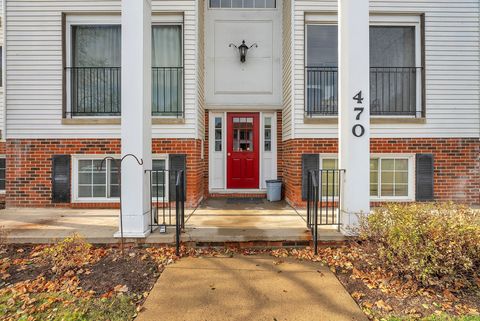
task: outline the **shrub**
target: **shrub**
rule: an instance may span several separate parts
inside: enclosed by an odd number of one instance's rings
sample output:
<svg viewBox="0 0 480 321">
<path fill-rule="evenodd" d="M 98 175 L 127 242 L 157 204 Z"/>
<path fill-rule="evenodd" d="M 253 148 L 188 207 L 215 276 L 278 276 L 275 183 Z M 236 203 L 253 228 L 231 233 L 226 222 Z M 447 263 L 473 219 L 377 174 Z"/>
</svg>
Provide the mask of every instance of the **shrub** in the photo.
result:
<svg viewBox="0 0 480 321">
<path fill-rule="evenodd" d="M 473 279 L 480 269 L 480 212 L 469 208 L 451 203 L 444 204 L 392 204 L 376 210 L 362 221 L 360 232 L 361 239 L 367 241 L 378 254 L 381 262 L 389 269 L 405 277 L 410 277 L 420 282 L 424 285 L 449 285 L 460 279 Z"/>
<path fill-rule="evenodd" d="M 82 266 L 90 262 L 91 256 L 90 251 L 91 245 L 85 241 L 83 237 L 77 234 L 73 234 L 72 236 L 68 237 L 61 241 L 48 247 L 43 250 L 43 256 L 46 262 L 52 265 L 52 270 L 55 272 L 60 273 L 82 267 Z"/>
</svg>

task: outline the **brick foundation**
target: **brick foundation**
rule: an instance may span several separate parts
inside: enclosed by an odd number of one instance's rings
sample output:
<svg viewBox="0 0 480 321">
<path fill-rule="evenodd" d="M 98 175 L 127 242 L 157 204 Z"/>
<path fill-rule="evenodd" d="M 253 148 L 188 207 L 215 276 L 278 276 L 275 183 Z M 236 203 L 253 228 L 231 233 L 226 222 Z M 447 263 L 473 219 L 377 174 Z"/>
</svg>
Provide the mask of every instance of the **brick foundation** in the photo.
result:
<svg viewBox="0 0 480 321">
<path fill-rule="evenodd" d="M 6 195 L 4 192 L 0 192 L 0 209 L 6 208 L 5 207 L 5 203 Z M 0 155 L 6 155 L 6 143 L 4 142 L 0 142 Z"/>
<path fill-rule="evenodd" d="M 371 153 L 404 153 L 408 154 L 425 153 L 434 155 L 434 179 L 435 201 L 450 201 L 463 202 L 469 204 L 480 204 L 480 141 L 474 138 L 437 139 L 371 139 Z M 289 203 L 296 207 L 306 207 L 301 198 L 302 166 L 301 154 L 325 154 L 338 152 L 337 139 L 296 139 L 284 142 L 284 177 L 286 198 Z"/>
<path fill-rule="evenodd" d="M 114 208 L 119 206 L 118 204 L 106 203 L 79 203 L 57 204 L 52 203 L 51 194 L 52 156 L 63 154 L 67 155 L 80 154 L 120 154 L 120 139 L 93 139 L 89 140 L 83 139 L 40 139 L 36 140 L 7 140 L 6 146 L 7 166 L 6 207 L 63 207 L 86 208 Z M 192 139 L 154 139 L 152 145 L 154 154 L 187 154 L 187 207 L 194 207 L 200 202 L 204 194 L 203 187 L 203 161 L 201 157 L 201 141 Z"/>
</svg>

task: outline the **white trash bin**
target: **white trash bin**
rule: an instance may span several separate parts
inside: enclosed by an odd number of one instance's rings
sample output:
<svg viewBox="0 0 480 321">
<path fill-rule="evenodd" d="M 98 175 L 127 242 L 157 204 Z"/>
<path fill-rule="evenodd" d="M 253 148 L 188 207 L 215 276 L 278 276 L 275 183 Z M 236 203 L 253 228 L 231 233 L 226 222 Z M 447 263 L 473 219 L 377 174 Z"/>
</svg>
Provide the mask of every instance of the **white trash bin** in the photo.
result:
<svg viewBox="0 0 480 321">
<path fill-rule="evenodd" d="M 267 189 L 267 200 L 271 202 L 281 201 L 282 197 L 282 180 L 268 180 L 266 181 Z"/>
</svg>

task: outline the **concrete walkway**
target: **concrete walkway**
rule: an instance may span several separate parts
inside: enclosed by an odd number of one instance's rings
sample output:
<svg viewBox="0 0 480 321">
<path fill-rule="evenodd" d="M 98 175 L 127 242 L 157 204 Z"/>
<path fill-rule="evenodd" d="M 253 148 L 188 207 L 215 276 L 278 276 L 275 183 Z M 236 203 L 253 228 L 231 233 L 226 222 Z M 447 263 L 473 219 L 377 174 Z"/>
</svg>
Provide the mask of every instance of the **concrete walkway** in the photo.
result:
<svg viewBox="0 0 480 321">
<path fill-rule="evenodd" d="M 167 267 L 155 285 L 136 321 L 160 320 L 165 321 L 245 321 L 254 320 L 277 321 L 354 320 L 368 320 L 331 271 L 318 263 L 297 261 L 293 259 L 279 259 L 268 256 L 244 256 L 238 255 L 232 258 L 187 258 Z"/>
</svg>

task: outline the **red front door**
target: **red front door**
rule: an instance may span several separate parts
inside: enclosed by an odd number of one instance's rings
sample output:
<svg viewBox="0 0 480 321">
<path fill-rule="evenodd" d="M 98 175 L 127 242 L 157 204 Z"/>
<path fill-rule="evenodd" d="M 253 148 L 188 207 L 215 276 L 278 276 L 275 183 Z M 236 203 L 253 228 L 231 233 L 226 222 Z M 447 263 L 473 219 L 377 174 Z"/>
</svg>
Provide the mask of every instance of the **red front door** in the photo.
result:
<svg viewBox="0 0 480 321">
<path fill-rule="evenodd" d="M 259 113 L 227 113 L 227 188 L 232 189 L 255 189 L 259 188 Z"/>
</svg>

